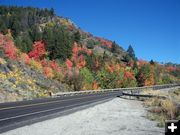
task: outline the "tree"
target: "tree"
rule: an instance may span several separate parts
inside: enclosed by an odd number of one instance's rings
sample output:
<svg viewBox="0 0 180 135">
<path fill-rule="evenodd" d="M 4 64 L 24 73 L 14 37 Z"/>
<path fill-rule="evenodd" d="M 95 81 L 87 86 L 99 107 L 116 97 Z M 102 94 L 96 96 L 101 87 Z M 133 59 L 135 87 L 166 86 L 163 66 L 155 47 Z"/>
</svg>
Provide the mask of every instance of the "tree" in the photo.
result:
<svg viewBox="0 0 180 135">
<path fill-rule="evenodd" d="M 169 84 L 173 82 L 170 77 L 169 75 L 164 75 L 162 78 L 162 83 L 165 84 Z"/>
<path fill-rule="evenodd" d="M 151 65 L 154 65 L 155 63 L 152 59 L 150 62 Z"/>
<path fill-rule="evenodd" d="M 122 87 L 133 87 L 137 86 L 136 78 L 135 78 L 133 73 L 129 71 L 124 71 L 124 77 L 122 83 Z"/>
<path fill-rule="evenodd" d="M 39 29 L 37 25 L 33 25 L 30 29 L 29 32 L 29 36 L 30 36 L 32 41 L 34 42 L 35 41 L 42 40 L 42 35 L 40 31 L 39 30 Z"/>
<path fill-rule="evenodd" d="M 47 54 L 44 43 L 43 41 L 38 41 L 34 42 L 33 46 L 33 50 L 30 52 L 28 54 L 29 57 L 32 58 L 36 60 L 43 59 L 46 54 Z"/>
<path fill-rule="evenodd" d="M 50 15 L 53 16 L 54 16 L 54 9 L 52 7 L 50 10 Z"/>
<path fill-rule="evenodd" d="M 123 56 L 123 61 L 127 63 L 129 63 L 131 60 L 131 56 L 130 58 L 129 54 L 125 54 L 127 55 Z"/>
<path fill-rule="evenodd" d="M 13 37 L 17 37 L 18 36 L 20 32 L 22 27 L 21 28 L 21 24 L 18 19 L 14 17 L 15 18 L 12 18 L 11 30 L 12 30 Z"/>
<path fill-rule="evenodd" d="M 2 36 L 2 41 L 3 39 L 2 43 L 4 43 L 2 47 L 4 51 L 5 56 L 7 56 L 9 58 L 14 60 L 17 59 L 17 51 L 18 51 L 16 47 L 13 42 L 9 37 L 4 36 L 3 37 L 0 33 L 0 36 Z"/>
<path fill-rule="evenodd" d="M 54 27 L 53 28 L 49 28 L 45 29 L 44 33 L 43 34 L 43 40 L 44 40 L 46 44 L 46 48 L 49 53 L 49 55 L 48 55 L 50 59 L 60 59 L 64 61 L 65 60 L 68 58 L 70 58 L 71 54 L 72 44 L 72 38 L 68 32 L 64 27 L 57 27 L 59 28 Z"/>
<path fill-rule="evenodd" d="M 150 64 L 146 64 L 141 66 L 137 75 L 137 78 L 139 86 L 145 86 L 154 85 L 154 71 Z"/>
<path fill-rule="evenodd" d="M 74 33 L 74 41 L 78 43 L 79 43 L 81 36 L 79 31 L 78 31 Z"/>
<path fill-rule="evenodd" d="M 65 81 L 68 85 L 73 87 L 74 91 L 78 91 L 82 90 L 83 82 L 83 78 L 81 74 L 79 74 L 79 70 L 76 68 L 72 68 L 72 69 L 67 71 L 65 78 Z"/>
<path fill-rule="evenodd" d="M 15 40 L 15 44 L 19 50 L 20 49 L 22 52 L 26 53 L 30 52 L 32 49 L 32 45 L 33 43 L 29 36 L 30 35 L 25 34 L 21 36 L 18 36 Z"/>
<path fill-rule="evenodd" d="M 87 90 L 88 89 L 92 89 L 93 85 L 94 79 L 92 72 L 87 68 L 85 67 L 80 70 L 80 74 L 82 75 L 83 79 L 83 89 Z"/>
<path fill-rule="evenodd" d="M 112 43 L 112 45 L 111 52 L 114 53 L 119 53 L 119 49 L 121 48 L 117 45 L 115 41 Z"/>
<path fill-rule="evenodd" d="M 130 44 L 127 50 L 128 53 L 130 57 L 134 60 L 138 59 L 136 58 L 134 50 L 132 46 Z"/>
<path fill-rule="evenodd" d="M 6 33 L 7 29 L 7 28 L 3 20 L 0 20 L 0 25 L 1 23 L 0 28 L 0 33 L 1 31 L 4 35 Z"/>
<path fill-rule="evenodd" d="M 97 76 L 96 77 L 99 84 L 102 89 L 108 89 L 115 88 L 116 84 L 116 74 L 110 72 L 104 68 L 103 68 L 97 72 Z"/>
</svg>

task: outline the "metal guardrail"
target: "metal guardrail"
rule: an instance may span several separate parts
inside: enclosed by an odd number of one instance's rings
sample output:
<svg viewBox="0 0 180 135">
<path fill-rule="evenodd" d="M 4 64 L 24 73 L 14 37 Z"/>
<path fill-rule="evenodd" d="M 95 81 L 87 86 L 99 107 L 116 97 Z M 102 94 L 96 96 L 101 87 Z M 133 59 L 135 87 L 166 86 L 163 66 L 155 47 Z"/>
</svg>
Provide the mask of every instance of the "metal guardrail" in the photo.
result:
<svg viewBox="0 0 180 135">
<path fill-rule="evenodd" d="M 166 84 L 164 85 L 159 85 L 149 86 L 139 87 L 123 88 L 108 89 L 94 90 L 86 90 L 80 91 L 66 92 L 62 92 L 54 94 L 51 95 L 53 96 L 67 96 L 76 95 L 87 94 L 100 93 L 111 92 L 126 91 L 145 90 L 151 89 L 156 90 L 162 89 L 175 87 L 180 86 L 180 84 Z"/>
</svg>

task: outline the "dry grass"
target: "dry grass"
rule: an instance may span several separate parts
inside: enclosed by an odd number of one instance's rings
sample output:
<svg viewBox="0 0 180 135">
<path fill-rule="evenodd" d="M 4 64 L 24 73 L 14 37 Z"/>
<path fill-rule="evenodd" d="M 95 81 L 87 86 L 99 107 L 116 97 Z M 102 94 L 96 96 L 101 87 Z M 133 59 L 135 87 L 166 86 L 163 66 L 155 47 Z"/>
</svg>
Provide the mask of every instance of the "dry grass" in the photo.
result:
<svg viewBox="0 0 180 135">
<path fill-rule="evenodd" d="M 173 96 L 174 101 L 179 102 L 180 102 L 180 89 L 175 89 L 177 90 L 172 91 L 169 93 L 172 98 Z"/>
<path fill-rule="evenodd" d="M 168 94 L 162 91 L 158 90 L 146 90 L 141 92 L 143 93 L 141 94 L 150 95 L 163 96 L 167 96 Z"/>
<path fill-rule="evenodd" d="M 167 99 L 168 100 L 165 100 L 161 101 L 161 106 L 163 111 L 167 116 L 168 119 L 175 119 L 177 116 L 178 109 L 177 108 L 173 102 Z"/>
<path fill-rule="evenodd" d="M 159 122 L 158 125 L 158 126 L 162 126 L 161 127 L 165 125 L 165 120 L 174 119 L 180 119 L 180 109 L 178 109 L 174 102 L 175 101 L 180 101 L 180 89 L 176 90 L 169 92 L 157 91 L 150 90 L 148 91 L 144 91 L 143 94 L 147 94 L 161 96 L 170 97 L 170 99 L 167 98 L 167 99 L 158 98 L 158 97 L 147 99 L 144 101 L 144 105 L 147 107 L 148 107 L 149 112 L 147 117 L 152 120 L 155 120 Z"/>
<path fill-rule="evenodd" d="M 147 107 L 151 107 L 160 106 L 161 104 L 160 100 L 157 98 L 152 98 L 144 101 L 144 105 Z"/>
</svg>

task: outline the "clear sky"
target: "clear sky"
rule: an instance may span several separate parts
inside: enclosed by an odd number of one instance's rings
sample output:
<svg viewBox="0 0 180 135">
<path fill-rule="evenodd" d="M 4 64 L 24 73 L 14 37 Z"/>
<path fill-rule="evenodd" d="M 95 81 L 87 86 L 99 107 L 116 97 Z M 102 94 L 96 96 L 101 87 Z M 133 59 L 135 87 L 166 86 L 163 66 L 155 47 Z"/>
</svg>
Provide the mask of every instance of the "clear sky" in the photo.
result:
<svg viewBox="0 0 180 135">
<path fill-rule="evenodd" d="M 141 58 L 146 60 L 150 60 L 152 59 L 161 62 L 169 62 L 180 63 L 180 0 L 0 0 L 0 5 L 9 5 L 28 6 L 32 6 L 42 8 L 54 8 L 57 15 L 67 17 L 73 20 L 78 26 L 84 30 L 93 34 L 93 35 L 103 37 L 115 41 L 119 44 L 126 50 L 130 43 L 133 47 L 138 58 Z"/>
</svg>

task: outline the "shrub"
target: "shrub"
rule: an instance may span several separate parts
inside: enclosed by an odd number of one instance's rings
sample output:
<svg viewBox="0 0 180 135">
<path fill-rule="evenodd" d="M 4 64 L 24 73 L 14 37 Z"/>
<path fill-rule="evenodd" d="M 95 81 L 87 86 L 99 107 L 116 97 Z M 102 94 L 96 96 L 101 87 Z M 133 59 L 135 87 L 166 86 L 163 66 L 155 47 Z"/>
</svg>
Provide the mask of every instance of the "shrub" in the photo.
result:
<svg viewBox="0 0 180 135">
<path fill-rule="evenodd" d="M 44 57 L 47 53 L 45 49 L 45 46 L 43 41 L 36 41 L 38 42 L 34 42 L 33 46 L 33 50 L 32 51 L 28 53 L 29 57 L 34 59 L 37 60 L 45 58 Z"/>
<path fill-rule="evenodd" d="M 70 70 L 71 70 L 73 66 L 73 63 L 68 59 L 66 59 L 66 65 L 69 71 Z"/>
<path fill-rule="evenodd" d="M 93 74 L 91 72 L 88 68 L 85 67 L 80 70 L 80 74 L 82 75 L 83 79 L 83 89 L 87 90 L 88 89 L 92 89 L 94 80 Z M 95 85 L 94 83 L 94 87 L 95 89 Z"/>
<path fill-rule="evenodd" d="M 3 36 L 5 37 L 0 37 L 2 38 L 1 45 L 3 45 L 2 48 L 3 46 L 4 53 L 7 57 L 13 60 L 17 59 L 17 55 L 16 52 L 17 54 L 17 49 L 14 44 L 12 40 L 11 40 L 7 37 Z"/>
<path fill-rule="evenodd" d="M 79 74 L 79 70 L 76 68 L 72 68 L 72 70 L 68 70 L 68 72 L 67 72 L 65 77 L 65 81 L 68 85 L 73 87 L 74 91 L 77 91 L 82 90 L 83 82 L 83 78 L 81 74 Z"/>
<path fill-rule="evenodd" d="M 33 59 L 31 59 L 30 64 L 31 67 L 36 70 L 41 71 L 42 71 L 42 66 L 40 62 L 36 61 Z"/>
<path fill-rule="evenodd" d="M 43 67 L 43 73 L 44 73 L 46 77 L 51 78 L 55 77 L 54 76 L 53 71 L 50 67 Z"/>
<path fill-rule="evenodd" d="M 20 56 L 20 60 L 26 62 L 24 63 L 29 65 L 31 60 L 27 54 L 25 53 L 21 53 Z"/>
<path fill-rule="evenodd" d="M 173 102 L 169 100 L 165 100 L 163 101 L 162 101 L 161 105 L 163 110 L 166 114 L 168 117 L 168 118 L 172 119 L 176 118 L 177 110 L 177 109 Z"/>
</svg>

